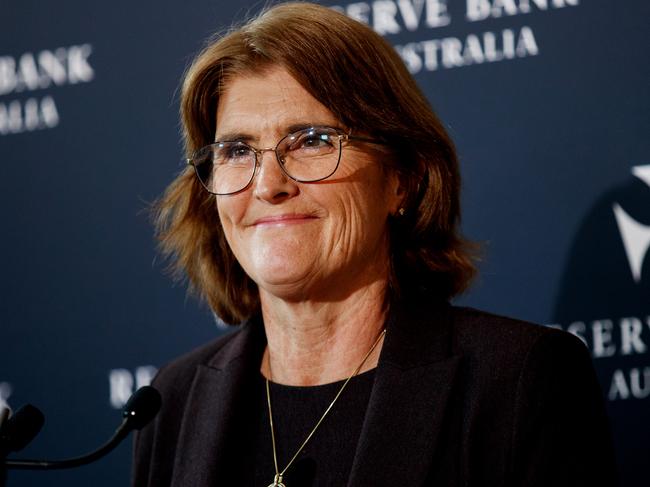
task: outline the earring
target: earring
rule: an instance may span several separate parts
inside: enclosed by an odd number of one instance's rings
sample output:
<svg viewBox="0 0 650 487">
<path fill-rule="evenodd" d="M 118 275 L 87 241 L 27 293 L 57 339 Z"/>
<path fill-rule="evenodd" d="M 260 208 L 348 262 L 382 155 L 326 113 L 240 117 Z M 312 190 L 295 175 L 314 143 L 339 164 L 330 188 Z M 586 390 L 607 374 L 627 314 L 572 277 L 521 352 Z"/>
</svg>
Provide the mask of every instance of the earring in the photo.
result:
<svg viewBox="0 0 650 487">
<path fill-rule="evenodd" d="M 405 210 L 403 207 L 400 207 L 398 211 L 398 212 L 400 216 L 404 216 L 406 211 Z"/>
</svg>

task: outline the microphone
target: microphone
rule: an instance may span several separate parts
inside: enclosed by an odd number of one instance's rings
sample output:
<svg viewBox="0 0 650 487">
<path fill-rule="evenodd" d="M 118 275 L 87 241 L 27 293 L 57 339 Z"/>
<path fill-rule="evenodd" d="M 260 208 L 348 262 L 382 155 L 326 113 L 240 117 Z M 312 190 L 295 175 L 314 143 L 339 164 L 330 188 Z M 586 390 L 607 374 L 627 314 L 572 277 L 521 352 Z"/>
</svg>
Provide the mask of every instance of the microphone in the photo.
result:
<svg viewBox="0 0 650 487">
<path fill-rule="evenodd" d="M 0 428 L 3 428 L 2 427 L 12 413 L 11 409 L 7 406 L 4 406 L 0 405 Z"/>
<path fill-rule="evenodd" d="M 41 411 L 33 405 L 27 404 L 21 408 L 12 415 L 8 416 L 9 409 L 4 409 L 3 413 L 4 419 L 0 424 L 0 460 L 3 460 L 10 452 L 19 451 L 26 447 L 40 431 L 44 422 L 44 417 Z"/>
<path fill-rule="evenodd" d="M 110 439 L 98 449 L 88 454 L 73 458 L 61 460 L 34 460 L 30 459 L 20 460 L 5 460 L 5 468 L 10 469 L 37 470 L 67 469 L 81 466 L 96 461 L 110 452 L 134 429 L 139 430 L 151 421 L 157 414 L 161 406 L 161 397 L 158 391 L 150 386 L 144 386 L 136 391 L 127 402 L 122 414 L 123 418 L 122 422 Z"/>
</svg>

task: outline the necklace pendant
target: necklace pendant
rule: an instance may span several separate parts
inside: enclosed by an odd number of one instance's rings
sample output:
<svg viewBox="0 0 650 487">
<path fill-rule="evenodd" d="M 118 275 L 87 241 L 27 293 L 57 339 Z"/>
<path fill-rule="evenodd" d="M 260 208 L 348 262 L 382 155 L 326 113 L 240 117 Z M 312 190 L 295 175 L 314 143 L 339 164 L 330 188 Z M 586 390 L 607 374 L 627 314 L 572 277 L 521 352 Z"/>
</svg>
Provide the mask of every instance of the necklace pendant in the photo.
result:
<svg viewBox="0 0 650 487">
<path fill-rule="evenodd" d="M 281 474 L 276 474 L 274 478 L 274 482 L 267 487 L 286 487 L 284 483 L 282 481 L 283 479 Z"/>
</svg>

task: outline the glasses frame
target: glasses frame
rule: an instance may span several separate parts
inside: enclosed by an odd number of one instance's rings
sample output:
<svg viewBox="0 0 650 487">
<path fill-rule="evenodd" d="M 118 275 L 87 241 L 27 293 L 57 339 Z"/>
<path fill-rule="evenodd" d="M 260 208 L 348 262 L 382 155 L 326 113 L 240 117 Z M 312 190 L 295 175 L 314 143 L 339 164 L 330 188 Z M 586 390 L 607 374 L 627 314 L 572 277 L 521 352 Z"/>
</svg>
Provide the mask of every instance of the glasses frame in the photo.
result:
<svg viewBox="0 0 650 487">
<path fill-rule="evenodd" d="M 276 161 L 280 167 L 283 174 L 288 178 L 299 183 L 315 183 L 330 178 L 337 170 L 340 164 L 343 146 L 343 142 L 352 140 L 382 145 L 385 145 L 385 142 L 369 137 L 351 135 L 337 128 L 329 126 L 318 126 L 316 125 L 292 132 L 281 138 L 274 147 L 257 149 L 249 144 L 241 141 L 216 141 L 213 143 L 202 147 L 194 152 L 192 156 L 186 159 L 186 165 L 193 166 L 195 174 L 201 185 L 208 193 L 218 196 L 224 196 L 236 194 L 244 191 L 249 188 L 257 173 L 258 168 L 261 164 L 261 158 L 264 152 L 274 152 L 276 156 Z M 325 129 L 333 131 L 338 137 L 338 156 L 336 164 L 331 173 L 321 178 L 304 180 L 295 177 L 288 173 L 284 166 L 278 150 L 281 144 L 288 138 L 298 133 L 317 129 Z M 202 164 L 196 164 L 197 155 L 208 148 L 225 143 L 233 143 L 236 142 L 250 149 L 255 155 L 255 162 L 251 176 L 245 186 L 238 190 L 225 193 L 217 193 L 210 190 L 200 177 L 198 167 Z"/>
</svg>

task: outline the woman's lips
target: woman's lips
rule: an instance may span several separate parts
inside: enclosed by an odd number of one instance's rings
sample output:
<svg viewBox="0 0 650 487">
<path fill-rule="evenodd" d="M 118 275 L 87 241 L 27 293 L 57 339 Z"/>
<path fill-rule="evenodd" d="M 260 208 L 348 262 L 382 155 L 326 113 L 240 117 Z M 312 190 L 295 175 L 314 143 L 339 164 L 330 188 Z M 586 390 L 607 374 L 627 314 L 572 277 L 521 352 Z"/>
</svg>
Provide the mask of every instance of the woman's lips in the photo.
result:
<svg viewBox="0 0 650 487">
<path fill-rule="evenodd" d="M 253 226 L 274 226 L 295 224 L 306 223 L 313 220 L 317 218 L 315 216 L 307 214 L 282 214 L 284 215 L 279 215 L 263 217 L 258 219 L 254 221 Z"/>
</svg>

